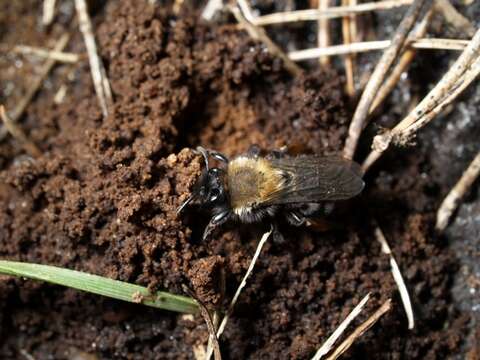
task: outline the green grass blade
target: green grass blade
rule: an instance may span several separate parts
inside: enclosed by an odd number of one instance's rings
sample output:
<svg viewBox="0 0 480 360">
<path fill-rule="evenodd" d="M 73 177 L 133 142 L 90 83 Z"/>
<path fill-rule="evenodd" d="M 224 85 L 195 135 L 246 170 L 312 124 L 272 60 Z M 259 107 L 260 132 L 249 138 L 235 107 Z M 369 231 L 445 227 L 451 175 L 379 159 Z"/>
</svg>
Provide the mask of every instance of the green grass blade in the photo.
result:
<svg viewBox="0 0 480 360">
<path fill-rule="evenodd" d="M 147 288 L 141 286 L 107 278 L 78 271 L 46 265 L 0 260 L 0 274 L 10 275 L 44 281 L 120 300 L 130 302 L 136 303 L 140 302 L 144 305 L 167 310 L 185 313 L 196 313 L 198 310 L 198 306 L 195 300 L 191 298 L 183 296 L 171 294 L 166 292 L 157 292 L 151 295 Z"/>
</svg>

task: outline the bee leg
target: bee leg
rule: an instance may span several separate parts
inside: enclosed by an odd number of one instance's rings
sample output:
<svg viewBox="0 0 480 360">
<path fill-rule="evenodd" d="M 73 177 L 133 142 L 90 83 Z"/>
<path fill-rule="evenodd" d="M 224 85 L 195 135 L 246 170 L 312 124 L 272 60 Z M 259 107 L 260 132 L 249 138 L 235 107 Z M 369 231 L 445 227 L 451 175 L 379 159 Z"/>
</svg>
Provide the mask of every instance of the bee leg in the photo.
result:
<svg viewBox="0 0 480 360">
<path fill-rule="evenodd" d="M 203 238 L 203 240 L 206 240 L 213 231 L 216 228 L 220 226 L 226 222 L 229 218 L 230 216 L 230 212 L 228 211 L 223 211 L 213 217 L 212 218 L 209 223 L 206 227 L 204 231 Z"/>
<path fill-rule="evenodd" d="M 302 226 L 306 221 L 306 220 L 305 216 L 295 211 L 292 211 L 286 214 L 286 218 L 288 222 L 289 223 L 294 226 Z"/>
<path fill-rule="evenodd" d="M 281 232 L 280 232 L 277 224 L 273 222 L 272 227 L 272 237 L 274 242 L 278 244 L 280 244 L 285 243 L 285 239 Z"/>
</svg>

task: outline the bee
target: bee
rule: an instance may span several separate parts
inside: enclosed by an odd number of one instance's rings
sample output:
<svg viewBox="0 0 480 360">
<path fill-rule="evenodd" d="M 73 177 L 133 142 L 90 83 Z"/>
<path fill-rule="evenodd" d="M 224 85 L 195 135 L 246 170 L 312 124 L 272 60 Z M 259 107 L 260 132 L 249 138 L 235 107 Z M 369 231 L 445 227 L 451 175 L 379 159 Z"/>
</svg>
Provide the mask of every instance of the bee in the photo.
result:
<svg viewBox="0 0 480 360">
<path fill-rule="evenodd" d="M 205 169 L 194 186 L 191 196 L 177 209 L 178 214 L 190 203 L 196 202 L 212 211 L 212 217 L 203 234 L 204 241 L 214 229 L 230 220 L 235 220 L 245 223 L 259 222 L 267 218 L 273 219 L 281 214 L 290 225 L 301 226 L 327 202 L 349 199 L 359 194 L 365 188 L 361 170 L 358 164 L 338 156 L 303 155 L 292 157 L 286 155 L 286 151 L 275 151 L 267 156 L 261 156 L 259 146 L 253 145 L 245 154 L 229 159 L 221 153 L 198 147 L 197 151 L 205 158 Z M 209 167 L 209 157 L 219 161 L 224 166 L 218 167 Z"/>
</svg>

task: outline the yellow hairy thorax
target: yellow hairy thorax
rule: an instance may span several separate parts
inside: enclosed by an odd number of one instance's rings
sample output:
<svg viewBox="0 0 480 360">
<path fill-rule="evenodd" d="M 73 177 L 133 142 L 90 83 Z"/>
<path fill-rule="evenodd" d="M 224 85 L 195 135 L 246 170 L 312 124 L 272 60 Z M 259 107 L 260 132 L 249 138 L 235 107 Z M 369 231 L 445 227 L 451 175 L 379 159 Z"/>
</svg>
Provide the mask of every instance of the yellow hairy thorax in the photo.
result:
<svg viewBox="0 0 480 360">
<path fill-rule="evenodd" d="M 245 157 L 238 157 L 230 162 L 228 166 L 228 186 L 230 197 L 230 202 L 233 212 L 240 215 L 251 210 L 254 205 L 261 203 L 268 199 L 270 195 L 281 189 L 283 181 L 283 177 L 281 171 L 273 168 L 268 160 L 261 158 L 256 159 Z"/>
</svg>

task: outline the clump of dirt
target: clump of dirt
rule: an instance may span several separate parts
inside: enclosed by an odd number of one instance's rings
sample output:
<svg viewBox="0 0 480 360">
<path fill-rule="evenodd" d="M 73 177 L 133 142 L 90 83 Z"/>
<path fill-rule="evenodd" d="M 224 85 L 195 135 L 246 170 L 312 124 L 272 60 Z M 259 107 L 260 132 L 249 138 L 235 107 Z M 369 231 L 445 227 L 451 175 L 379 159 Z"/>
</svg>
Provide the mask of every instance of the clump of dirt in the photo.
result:
<svg viewBox="0 0 480 360">
<path fill-rule="evenodd" d="M 202 167 L 202 159 L 185 147 L 206 146 L 235 156 L 255 143 L 268 150 L 287 145 L 292 152 L 325 154 L 340 152 L 347 132 L 349 113 L 343 98 L 343 79 L 334 72 L 314 72 L 292 81 L 280 62 L 233 25 L 203 24 L 192 10 L 177 17 L 160 7 L 152 7 L 147 2 L 111 1 L 95 17 L 97 39 L 116 101 L 108 117 L 103 119 L 94 93 L 86 60 L 75 67 L 65 101 L 54 106 L 53 95 L 67 77 L 57 70 L 50 88 L 39 93 L 21 124 L 45 153 L 37 160 L 22 157 L 11 138 L 1 146 L 8 150 L 2 162 L 0 197 L 0 258 L 62 266 L 179 293 L 185 283 L 210 307 L 226 307 L 243 275 L 265 226 L 231 224 L 206 243 L 200 240 L 209 215 L 194 207 L 177 217 L 176 208 L 185 200 Z M 420 148 L 418 153 L 403 154 L 384 167 L 392 172 L 371 174 L 365 194 L 332 213 L 332 230 L 321 233 L 307 228 L 285 228 L 283 244 L 268 241 L 221 340 L 222 353 L 228 358 L 309 358 L 358 301 L 370 291 L 373 296 L 361 319 L 390 297 L 394 299 L 394 309 L 356 343 L 348 354 L 352 359 L 369 356 L 442 359 L 458 352 L 466 318 L 454 308 L 449 295 L 451 275 L 456 269 L 456 262 L 443 240 L 433 233 L 434 205 L 440 200 L 429 184 L 443 185 L 420 176 L 422 164 L 430 162 L 429 154 Z M 130 305 L 41 283 L 3 277 L 0 283 L 1 358 L 18 358 L 24 351 L 36 358 L 68 358 L 79 352 L 96 354 L 100 358 L 193 358 L 193 347 L 207 340 L 207 332 L 202 320 Z M 387 258 L 382 255 L 371 226 L 373 216 L 383 227 L 408 283 L 417 315 L 417 328 L 409 333 Z M 69 47 L 83 52 L 83 41 L 76 31 Z M 21 15 L 37 19 L 38 11 Z"/>
</svg>

